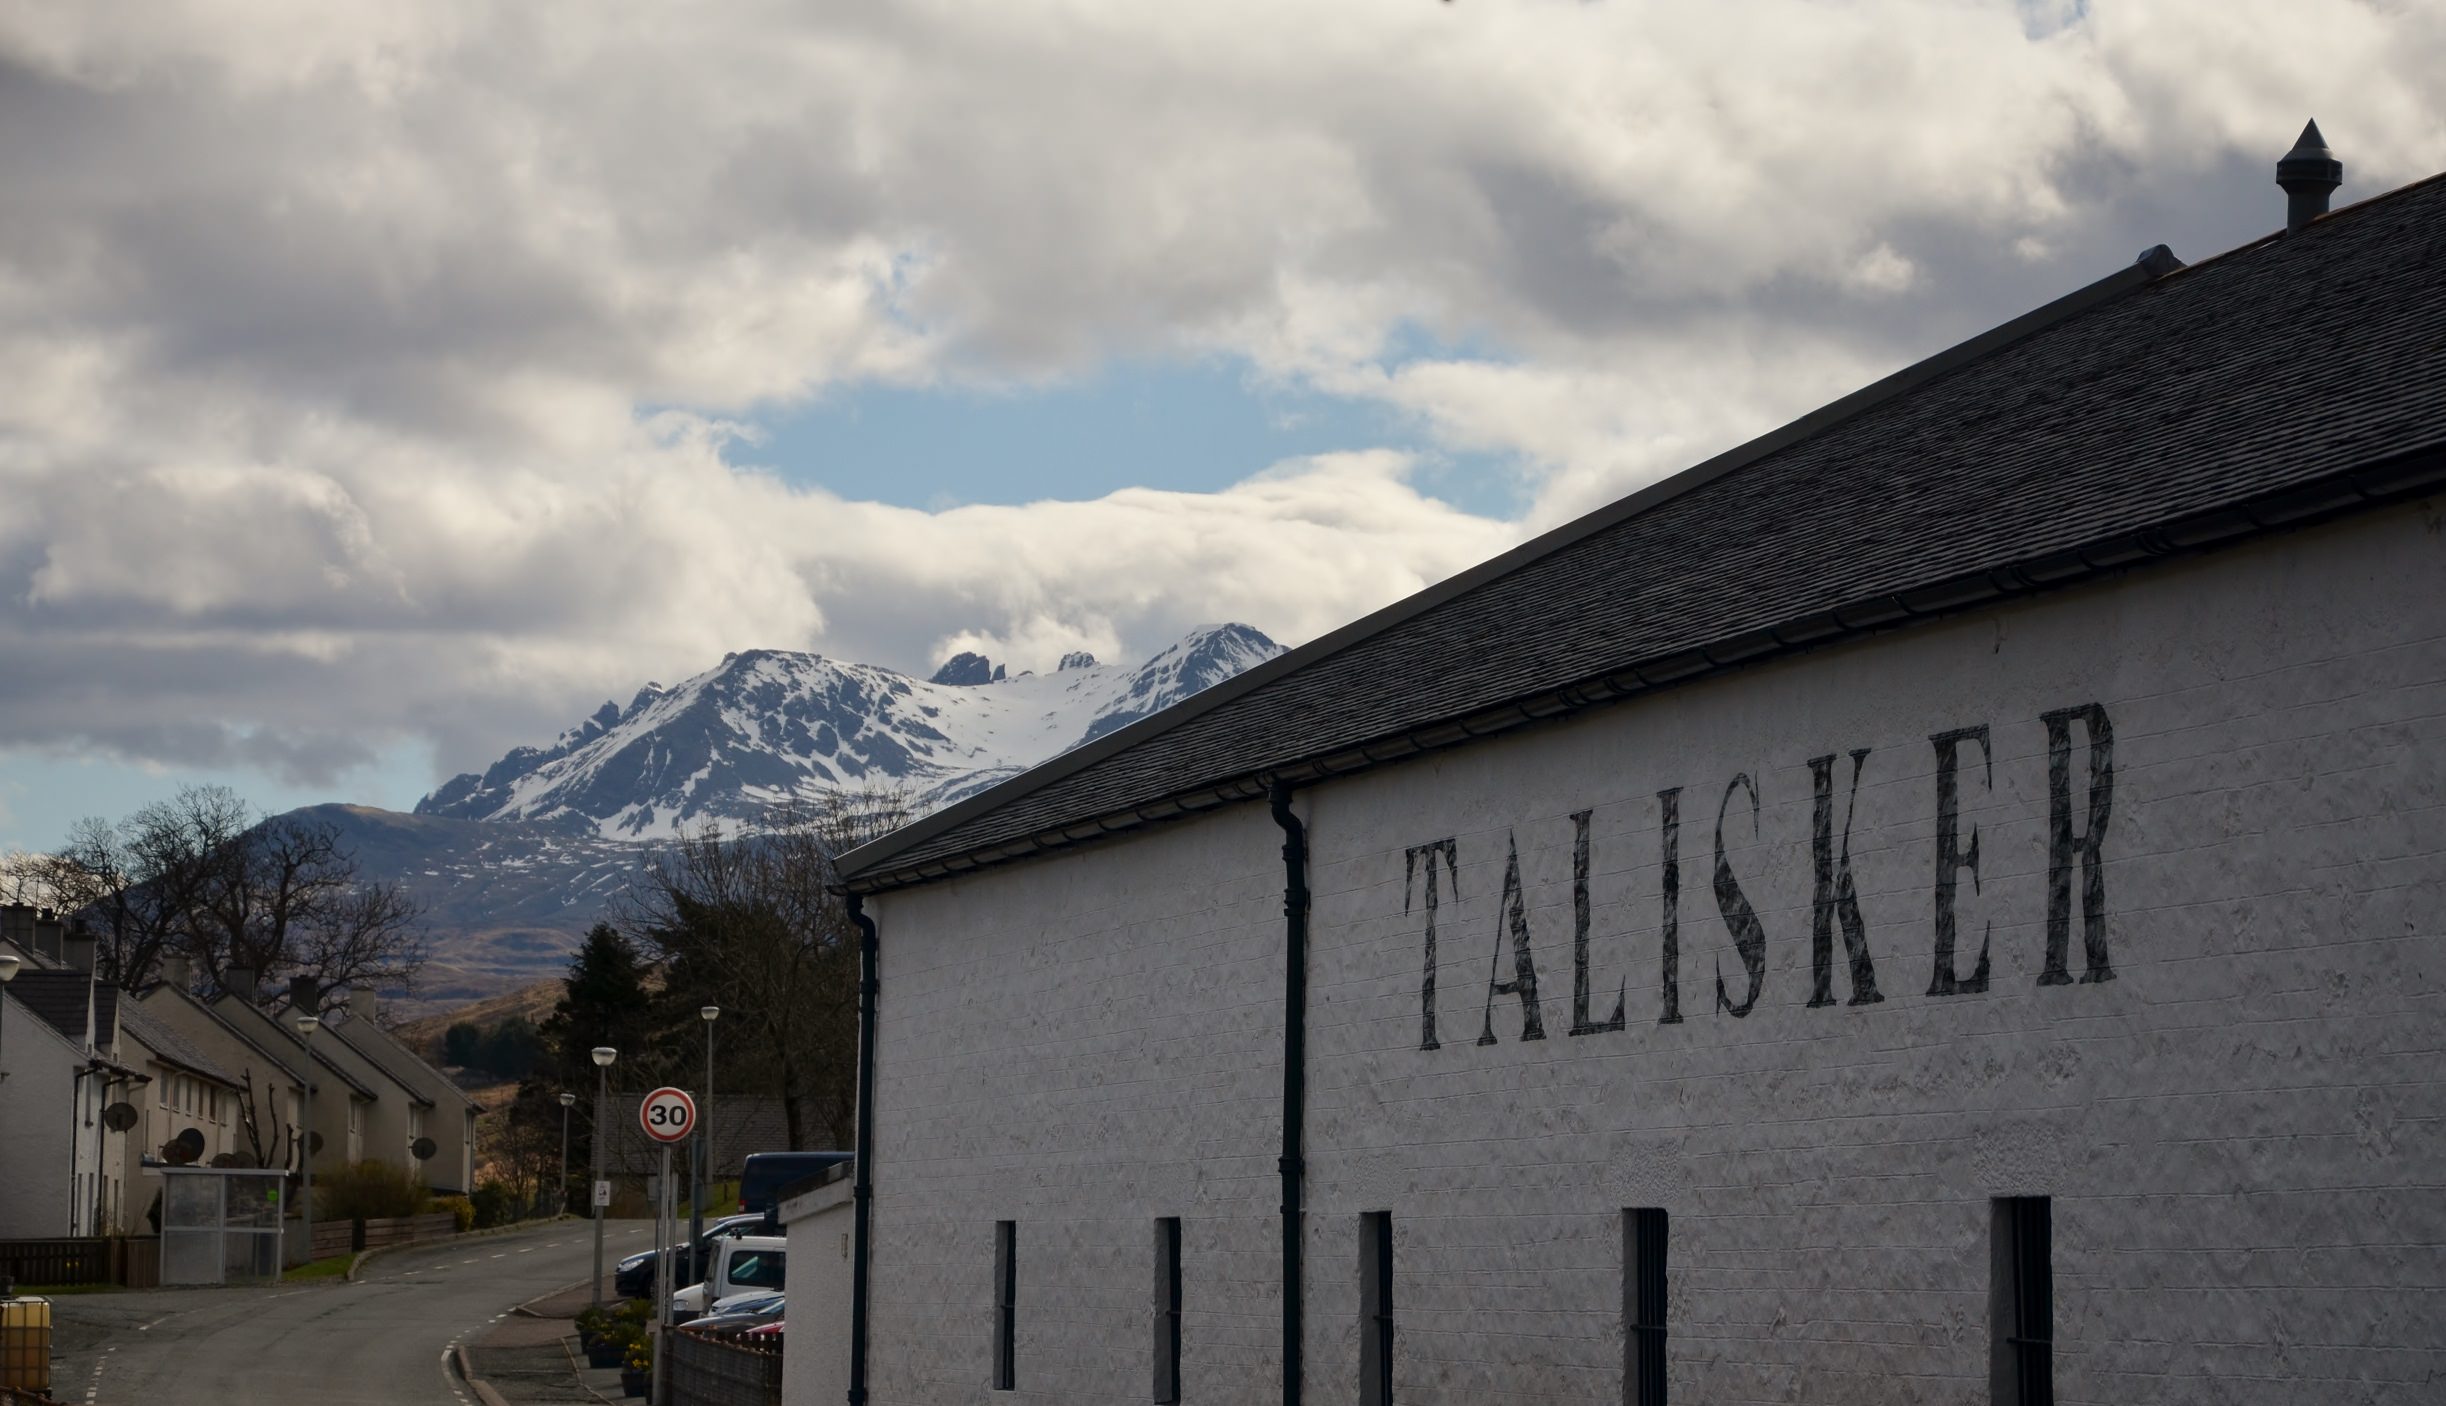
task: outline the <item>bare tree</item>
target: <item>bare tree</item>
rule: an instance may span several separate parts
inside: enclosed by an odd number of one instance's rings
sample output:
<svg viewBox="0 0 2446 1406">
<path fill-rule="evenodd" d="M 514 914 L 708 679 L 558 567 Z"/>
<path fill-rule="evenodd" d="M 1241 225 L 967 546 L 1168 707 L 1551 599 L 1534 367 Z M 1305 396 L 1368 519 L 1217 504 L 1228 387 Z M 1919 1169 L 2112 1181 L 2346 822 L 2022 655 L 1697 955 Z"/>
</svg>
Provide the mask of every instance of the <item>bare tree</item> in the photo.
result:
<svg viewBox="0 0 2446 1406">
<path fill-rule="evenodd" d="M 647 864 L 624 906 L 623 922 L 640 945 L 662 964 L 673 1025 L 689 1017 L 699 999 L 710 999 L 748 1035 L 769 1090 L 782 1101 L 791 1148 L 807 1148 L 816 1132 L 831 1146 L 847 1146 L 854 1117 L 857 937 L 835 883 L 834 856 L 897 825 L 909 812 L 901 794 L 881 790 L 832 794 L 815 801 L 790 801 L 768 812 L 762 829 L 734 835 L 712 825 L 684 837 Z"/>
<path fill-rule="evenodd" d="M 408 985 L 425 958 L 420 909 L 400 885 L 367 882 L 335 826 L 288 816 L 260 818 L 228 787 L 188 786 L 114 824 L 95 818 L 80 821 L 59 853 L 28 860 L 27 867 L 62 909 L 96 926 L 103 975 L 131 988 L 151 981 L 165 955 L 188 955 L 211 987 L 228 990 L 233 969 L 251 970 L 258 980 L 306 975 L 323 990 L 359 982 Z"/>
<path fill-rule="evenodd" d="M 287 1124 L 275 1113 L 266 1113 L 256 1092 L 251 1068 L 243 1071 L 241 1086 L 236 1095 L 238 1123 L 252 1157 L 251 1165 L 258 1168 L 289 1167 L 295 1162 L 296 1130 Z"/>
<path fill-rule="evenodd" d="M 53 859 L 51 881 L 63 911 L 90 919 L 99 929 L 101 970 L 108 979 L 130 986 L 149 980 L 163 956 L 200 947 L 201 920 L 210 895 L 226 881 L 224 872 L 252 818 L 244 802 L 226 787 L 183 786 L 174 797 L 145 806 L 116 826 L 94 816 L 77 822 L 66 845 Z"/>
</svg>

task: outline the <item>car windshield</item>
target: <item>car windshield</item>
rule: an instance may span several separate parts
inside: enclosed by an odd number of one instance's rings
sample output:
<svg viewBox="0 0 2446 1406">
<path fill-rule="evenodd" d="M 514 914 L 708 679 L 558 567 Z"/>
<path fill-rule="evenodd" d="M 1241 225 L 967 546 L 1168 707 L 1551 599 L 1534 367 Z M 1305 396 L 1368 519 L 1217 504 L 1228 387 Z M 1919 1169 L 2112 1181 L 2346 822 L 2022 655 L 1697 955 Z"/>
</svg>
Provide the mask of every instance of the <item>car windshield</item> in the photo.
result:
<svg viewBox="0 0 2446 1406">
<path fill-rule="evenodd" d="M 787 1253 L 780 1251 L 764 1251 L 741 1257 L 733 1262 L 728 1277 L 731 1285 L 741 1288 L 760 1288 L 779 1289 L 784 1287 L 784 1266 Z"/>
</svg>

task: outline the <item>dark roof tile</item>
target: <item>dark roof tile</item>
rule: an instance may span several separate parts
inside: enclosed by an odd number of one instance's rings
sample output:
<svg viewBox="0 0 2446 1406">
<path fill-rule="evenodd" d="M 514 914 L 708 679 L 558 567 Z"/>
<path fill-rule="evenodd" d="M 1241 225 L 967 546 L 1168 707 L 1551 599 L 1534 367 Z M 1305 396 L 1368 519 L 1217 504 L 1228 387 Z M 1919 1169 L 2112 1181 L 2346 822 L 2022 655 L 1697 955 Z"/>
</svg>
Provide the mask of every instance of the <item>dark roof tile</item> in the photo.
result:
<svg viewBox="0 0 2446 1406">
<path fill-rule="evenodd" d="M 1321 775 L 1508 724 L 1525 699 L 1553 711 L 1804 644 L 1811 637 L 2053 585 L 2164 550 L 2260 529 L 2244 506 L 2304 515 L 2345 476 L 2379 474 L 2403 492 L 2446 479 L 2446 176 L 2339 211 L 2295 236 L 2263 240 L 2193 268 L 2151 278 L 2162 262 L 2104 282 L 2068 312 L 2049 309 L 1987 335 L 1665 484 L 1649 489 L 1116 735 L 844 856 L 843 873 L 856 889 L 880 890 L 1135 823 L 1136 818 L 1258 794 L 1268 777 Z"/>
</svg>

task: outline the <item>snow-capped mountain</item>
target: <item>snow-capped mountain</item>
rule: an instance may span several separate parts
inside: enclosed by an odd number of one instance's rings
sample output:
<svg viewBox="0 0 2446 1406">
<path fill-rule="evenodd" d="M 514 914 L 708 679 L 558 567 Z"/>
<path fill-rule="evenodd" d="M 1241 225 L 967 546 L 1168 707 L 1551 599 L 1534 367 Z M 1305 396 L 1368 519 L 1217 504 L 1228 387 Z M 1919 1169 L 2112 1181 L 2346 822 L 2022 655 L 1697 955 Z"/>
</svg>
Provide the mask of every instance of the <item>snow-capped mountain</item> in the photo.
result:
<svg viewBox="0 0 2446 1406">
<path fill-rule="evenodd" d="M 1281 654 L 1283 648 L 1250 626 L 1229 624 L 1199 629 L 1136 667 L 1111 666 L 1074 652 L 1052 674 L 1012 673 L 977 654 L 961 654 L 924 681 L 876 666 L 787 651 L 748 650 L 669 690 L 649 683 L 623 708 L 610 701 L 547 748 L 517 747 L 483 772 L 456 776 L 417 804 L 418 815 L 484 820 L 565 821 L 583 816 L 604 839 L 661 840 L 708 821 L 753 825 L 777 801 L 879 783 L 904 788 L 917 810 L 937 809 Z"/>
</svg>

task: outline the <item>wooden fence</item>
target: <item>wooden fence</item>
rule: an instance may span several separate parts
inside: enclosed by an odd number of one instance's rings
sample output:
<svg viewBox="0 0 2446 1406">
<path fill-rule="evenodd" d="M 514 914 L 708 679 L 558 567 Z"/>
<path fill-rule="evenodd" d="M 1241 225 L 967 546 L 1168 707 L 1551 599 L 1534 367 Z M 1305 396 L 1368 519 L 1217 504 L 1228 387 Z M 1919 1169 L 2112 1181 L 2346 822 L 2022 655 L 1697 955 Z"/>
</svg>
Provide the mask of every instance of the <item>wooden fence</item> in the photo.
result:
<svg viewBox="0 0 2446 1406">
<path fill-rule="evenodd" d="M 768 1348 L 750 1347 L 735 1338 L 706 1335 L 680 1329 L 667 1337 L 670 1399 L 674 1406 L 781 1406 L 784 1358 L 778 1346 Z"/>
<path fill-rule="evenodd" d="M 157 1287 L 159 1280 L 159 1240 L 151 1237 L 79 1237 L 71 1238 L 0 1241 L 0 1272 L 20 1285 L 64 1286 L 117 1284 L 133 1288 Z"/>
<path fill-rule="evenodd" d="M 444 1238 L 456 1233 L 456 1219 L 450 1212 L 401 1218 L 318 1220 L 313 1227 L 312 1249 L 315 1259 L 350 1252 Z M 302 1217 L 290 1216 L 287 1227 L 292 1235 L 303 1234 Z"/>
</svg>

